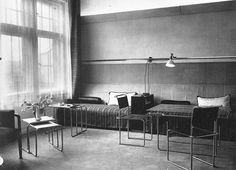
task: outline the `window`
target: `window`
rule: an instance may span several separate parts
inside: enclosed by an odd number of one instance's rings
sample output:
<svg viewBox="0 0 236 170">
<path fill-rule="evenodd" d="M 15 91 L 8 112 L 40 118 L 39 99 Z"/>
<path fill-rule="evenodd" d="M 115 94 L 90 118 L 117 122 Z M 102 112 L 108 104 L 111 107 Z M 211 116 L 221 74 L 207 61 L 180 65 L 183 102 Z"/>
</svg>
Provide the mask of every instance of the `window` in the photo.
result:
<svg viewBox="0 0 236 170">
<path fill-rule="evenodd" d="M 15 106 L 19 106 L 24 99 L 31 100 L 35 100 L 41 95 L 50 94 L 57 98 L 70 97 L 71 93 L 71 73 L 69 43 L 68 5 L 66 1 L 60 0 L 9 0 L 11 1 L 0 0 L 0 56 L 2 59 L 0 62 L 0 78 L 2 82 L 0 86 L 0 104 L 3 108 Z"/>
</svg>

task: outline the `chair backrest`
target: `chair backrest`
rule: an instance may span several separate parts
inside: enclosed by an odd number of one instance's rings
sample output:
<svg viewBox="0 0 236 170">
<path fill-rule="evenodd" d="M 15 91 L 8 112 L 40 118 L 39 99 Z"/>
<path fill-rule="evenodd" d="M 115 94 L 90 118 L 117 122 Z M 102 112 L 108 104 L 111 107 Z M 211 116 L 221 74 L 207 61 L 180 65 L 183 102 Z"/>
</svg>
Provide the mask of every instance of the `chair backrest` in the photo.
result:
<svg viewBox="0 0 236 170">
<path fill-rule="evenodd" d="M 214 120 L 215 122 L 218 116 L 218 107 L 195 107 L 193 110 L 191 122 L 192 126 L 204 129 L 208 129 L 212 130 L 214 126 Z"/>
<path fill-rule="evenodd" d="M 0 110 L 0 127 L 2 127 L 15 128 L 15 120 L 14 115 L 15 111 L 13 110 Z"/>
<path fill-rule="evenodd" d="M 131 97 L 131 114 L 139 114 L 143 115 L 146 114 L 145 99 L 143 95 L 135 95 Z"/>
<path fill-rule="evenodd" d="M 162 99 L 161 104 L 172 104 L 185 105 L 190 105 L 191 104 L 190 101 L 186 101 L 172 100 L 163 100 Z"/>
<path fill-rule="evenodd" d="M 118 95 L 117 98 L 119 108 L 121 109 L 129 106 L 128 102 L 128 98 L 127 95 Z"/>
</svg>

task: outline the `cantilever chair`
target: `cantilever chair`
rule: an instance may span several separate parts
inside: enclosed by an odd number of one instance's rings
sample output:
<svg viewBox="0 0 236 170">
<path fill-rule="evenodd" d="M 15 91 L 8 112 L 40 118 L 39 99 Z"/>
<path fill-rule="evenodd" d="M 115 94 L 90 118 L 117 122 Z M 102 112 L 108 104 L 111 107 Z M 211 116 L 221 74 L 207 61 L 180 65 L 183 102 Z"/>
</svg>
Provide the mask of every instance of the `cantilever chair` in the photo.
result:
<svg viewBox="0 0 236 170">
<path fill-rule="evenodd" d="M 127 96 L 125 95 L 119 95 L 117 97 L 119 108 L 120 109 L 119 116 L 117 119 L 119 120 L 119 144 L 127 145 L 140 146 L 145 146 L 145 141 L 147 140 L 151 141 L 153 136 L 152 133 L 152 119 L 151 115 L 145 113 L 139 114 L 141 113 L 132 113 L 132 109 L 131 108 L 131 113 L 129 113 L 130 109 L 128 109 L 128 115 L 127 112 L 127 108 L 129 107 L 128 102 Z M 133 121 L 131 120 L 141 121 L 143 125 L 143 129 L 142 130 L 143 134 L 143 138 L 134 137 L 130 137 L 129 135 L 130 129 L 130 121 Z M 128 139 L 132 139 L 143 140 L 143 145 L 139 145 L 129 144 L 122 143 L 121 136 L 122 136 L 121 133 L 122 122 L 123 120 L 127 121 L 127 127 Z M 148 127 L 150 127 L 151 135 L 151 137 L 150 138 L 146 138 L 146 134 L 148 130 L 147 126 Z M 143 106 L 144 104 L 144 99 L 143 101 Z M 126 113 L 123 111 L 126 110 Z"/>
<path fill-rule="evenodd" d="M 216 150 L 217 144 L 216 145 L 217 139 L 217 134 L 218 136 L 217 129 L 217 125 L 218 107 L 195 107 L 193 110 L 192 116 L 191 117 L 191 121 L 190 134 L 182 133 L 182 132 L 171 129 L 168 126 L 167 133 L 167 160 L 169 161 L 176 166 L 183 169 L 188 169 L 174 162 L 169 159 L 169 151 L 170 153 L 169 146 L 169 139 L 171 134 L 178 134 L 182 136 L 189 137 L 190 139 L 190 170 L 194 169 L 193 168 L 193 158 L 214 167 L 215 165 Z M 212 162 L 208 162 L 195 156 L 193 150 L 194 143 L 194 139 L 199 138 L 206 138 L 208 137 L 212 137 L 213 144 L 212 157 Z"/>
<path fill-rule="evenodd" d="M 18 139 L 18 146 L 19 154 L 19 158 L 22 159 L 22 147 L 21 130 L 21 120 L 19 115 L 15 114 L 15 111 L 13 110 L 0 110 L 0 132 L 1 144 L 5 144 L 11 140 Z M 17 118 L 17 127 L 15 127 L 15 118 Z"/>
</svg>

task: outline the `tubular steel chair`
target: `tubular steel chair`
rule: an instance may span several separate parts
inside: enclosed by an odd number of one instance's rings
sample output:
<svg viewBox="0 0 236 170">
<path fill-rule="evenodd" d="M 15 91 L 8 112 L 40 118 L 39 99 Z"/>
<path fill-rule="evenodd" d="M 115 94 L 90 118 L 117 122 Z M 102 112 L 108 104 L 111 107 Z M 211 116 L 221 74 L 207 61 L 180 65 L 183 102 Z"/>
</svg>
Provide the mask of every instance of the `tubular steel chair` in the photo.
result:
<svg viewBox="0 0 236 170">
<path fill-rule="evenodd" d="M 188 169 L 174 162 L 169 159 L 169 151 L 170 153 L 169 146 L 169 142 L 170 134 L 178 134 L 182 136 L 189 137 L 190 139 L 190 170 L 194 169 L 193 168 L 193 158 L 207 164 L 212 166 L 215 167 L 216 148 L 217 146 L 217 134 L 218 136 L 217 129 L 217 125 L 218 107 L 195 107 L 193 110 L 192 116 L 191 117 L 191 121 L 190 134 L 183 133 L 169 128 L 167 130 L 167 160 L 169 161 L 176 166 L 183 169 Z M 212 157 L 212 161 L 211 163 L 199 158 L 194 155 L 193 150 L 194 143 L 194 139 L 199 138 L 205 138 L 208 137 L 212 137 L 213 144 Z"/>
<path fill-rule="evenodd" d="M 145 141 L 147 140 L 151 141 L 153 136 L 152 133 L 152 119 L 151 115 L 145 113 L 141 114 L 136 114 L 131 112 L 130 114 L 129 111 L 130 111 L 129 109 L 128 100 L 126 95 L 120 95 L 118 96 L 117 97 L 118 103 L 120 111 L 119 113 L 119 117 L 117 118 L 119 121 L 119 144 L 127 145 L 140 146 L 145 146 Z M 134 120 L 141 121 L 143 125 L 143 130 L 142 128 L 143 134 L 143 138 L 134 137 L 130 137 L 129 133 L 130 131 L 130 120 Z M 139 145 L 129 144 L 122 143 L 121 136 L 121 132 L 122 122 L 123 120 L 127 121 L 127 127 L 128 139 L 132 139 L 143 140 L 143 145 Z M 151 138 L 149 139 L 146 138 L 147 127 L 148 123 L 149 123 L 151 134 Z M 126 109 L 126 112 L 128 108 L 128 114 L 125 114 L 124 112 Z"/>
<path fill-rule="evenodd" d="M 21 120 L 19 115 L 15 114 L 15 111 L 13 110 L 0 110 L 0 136 L 2 144 L 5 144 L 10 141 L 8 140 L 14 140 L 17 136 L 18 142 L 19 158 L 22 159 L 22 147 L 21 130 Z M 15 127 L 15 118 L 17 118 L 17 127 Z"/>
</svg>

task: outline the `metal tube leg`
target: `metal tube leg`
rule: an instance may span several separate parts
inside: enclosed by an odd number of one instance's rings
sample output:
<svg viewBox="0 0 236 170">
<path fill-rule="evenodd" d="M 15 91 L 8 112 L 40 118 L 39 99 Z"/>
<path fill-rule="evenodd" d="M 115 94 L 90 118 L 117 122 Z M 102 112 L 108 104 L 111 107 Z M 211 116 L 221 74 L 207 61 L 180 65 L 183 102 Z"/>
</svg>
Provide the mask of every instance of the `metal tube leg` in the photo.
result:
<svg viewBox="0 0 236 170">
<path fill-rule="evenodd" d="M 63 150 L 63 127 L 61 127 L 61 142 L 62 152 Z"/>
<path fill-rule="evenodd" d="M 37 158 L 37 129 L 35 132 L 35 155 Z"/>
<path fill-rule="evenodd" d="M 81 133 L 83 130 L 83 115 L 82 108 L 80 108 L 79 113 L 80 111 L 81 119 Z"/>
<path fill-rule="evenodd" d="M 58 134 L 58 129 L 56 129 L 57 137 L 57 147 L 59 147 L 59 143 Z"/>
<path fill-rule="evenodd" d="M 129 123 L 130 123 L 128 119 L 127 121 L 127 127 L 128 139 L 130 138 L 129 135 Z"/>
<path fill-rule="evenodd" d="M 167 128 L 167 160 L 169 160 L 169 130 Z"/>
<path fill-rule="evenodd" d="M 75 121 L 76 125 L 76 134 L 78 134 L 78 112 L 79 111 L 75 110 L 76 122 Z M 81 132 L 82 130 L 82 124 L 81 126 Z"/>
<path fill-rule="evenodd" d="M 214 123 L 214 133 L 215 135 L 213 137 L 213 155 L 212 162 L 212 166 L 215 167 L 215 157 L 217 153 L 217 122 L 218 124 L 217 119 Z"/>
<path fill-rule="evenodd" d="M 50 130 L 48 133 L 48 141 L 50 144 Z"/>
<path fill-rule="evenodd" d="M 30 152 L 30 145 L 29 132 L 29 124 L 27 127 L 27 151 Z"/>
<path fill-rule="evenodd" d="M 52 135 L 52 145 L 54 145 L 54 138 L 53 131 L 51 131 Z"/>
<path fill-rule="evenodd" d="M 146 127 L 145 120 L 143 120 L 143 130 L 144 140 L 143 138 L 144 142 L 144 147 L 145 145 L 145 141 L 146 137 L 145 139 Z"/>
<path fill-rule="evenodd" d="M 66 126 L 66 125 L 65 112 L 66 108 L 64 108 L 64 113 L 63 111 L 64 117 L 64 126 Z"/>
<path fill-rule="evenodd" d="M 87 131 L 87 123 L 88 125 L 87 120 L 87 108 L 85 106 L 85 113 L 84 111 L 85 115 L 85 120 L 86 118 L 85 122 L 86 120 L 86 126 L 85 124 L 86 128 Z"/>
<path fill-rule="evenodd" d="M 221 126 L 219 126 L 219 147 L 221 144 Z"/>
<path fill-rule="evenodd" d="M 159 141 L 159 116 L 157 116 L 157 125 L 156 123 L 157 129 L 156 127 L 157 131 L 157 146 L 158 150 L 160 150 Z"/>
<path fill-rule="evenodd" d="M 153 138 L 153 128 L 152 115 L 150 118 L 151 120 L 150 119 L 151 128 L 150 126 L 151 130 L 151 141 Z"/>
<path fill-rule="evenodd" d="M 121 118 L 119 118 L 119 144 L 121 144 Z"/>
<path fill-rule="evenodd" d="M 70 109 L 70 114 L 71 126 L 71 136 L 73 136 L 73 130 L 72 127 L 73 129 L 72 121 L 72 117 L 73 113 L 72 115 L 72 109 Z"/>
<path fill-rule="evenodd" d="M 214 151 L 214 156 L 216 156 L 217 155 L 217 138 L 218 138 L 218 135 L 219 135 L 219 138 L 220 138 L 220 134 L 217 135 L 217 124 L 218 124 L 218 121 L 217 120 L 214 122 L 214 131 L 213 132 L 214 132 L 214 134 L 216 134 L 215 136 L 213 136 L 213 139 L 215 144 L 215 148 L 214 149 L 216 150 Z M 219 129 L 220 130 L 220 129 Z M 220 139 L 219 140 L 220 140 Z M 214 145 L 213 145 L 214 146 Z M 219 146 L 219 145 L 218 146 Z"/>
<path fill-rule="evenodd" d="M 215 165 L 215 161 L 216 149 L 217 141 L 215 140 L 217 140 L 216 136 L 213 136 L 213 151 L 212 155 L 213 153 L 212 158 L 212 164 L 213 168 Z"/>
<path fill-rule="evenodd" d="M 193 168 L 193 138 L 191 135 L 190 140 L 191 140 L 190 145 L 190 170 L 194 169 Z"/>
</svg>

